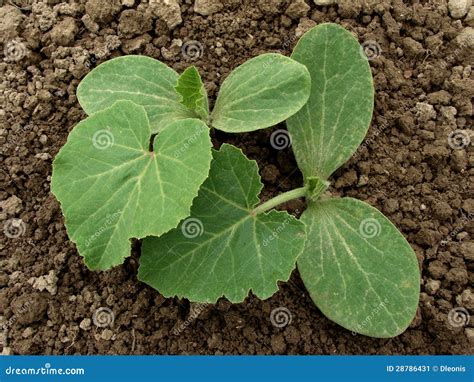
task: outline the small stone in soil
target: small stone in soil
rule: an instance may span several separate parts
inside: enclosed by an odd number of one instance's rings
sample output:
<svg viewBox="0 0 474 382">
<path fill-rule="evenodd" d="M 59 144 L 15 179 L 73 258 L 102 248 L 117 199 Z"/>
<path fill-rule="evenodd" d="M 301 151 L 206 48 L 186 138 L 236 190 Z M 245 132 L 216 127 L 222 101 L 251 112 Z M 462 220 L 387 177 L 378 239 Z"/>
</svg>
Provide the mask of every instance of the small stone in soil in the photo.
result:
<svg viewBox="0 0 474 382">
<path fill-rule="evenodd" d="M 56 44 L 60 46 L 67 46 L 72 45 L 77 34 L 78 28 L 75 19 L 71 17 L 67 17 L 59 23 L 54 26 L 50 33 L 51 41 Z"/>
<path fill-rule="evenodd" d="M 457 19 L 464 17 L 468 12 L 472 4 L 472 0 L 450 0 L 448 4 L 448 7 L 451 17 Z"/>
<path fill-rule="evenodd" d="M 0 202 L 0 216 L 1 216 L 5 215 L 5 219 L 8 216 L 12 216 L 16 214 L 21 211 L 22 205 L 22 200 L 15 195 L 12 196 L 5 200 Z"/>
<path fill-rule="evenodd" d="M 223 5 L 220 0 L 195 0 L 194 9 L 195 12 L 204 16 L 208 16 L 212 14 L 220 11 L 223 7 Z"/>
<path fill-rule="evenodd" d="M 109 329 L 103 329 L 105 330 L 101 333 L 101 337 L 102 339 L 107 341 L 112 339 L 113 335 L 113 331 Z"/>
<path fill-rule="evenodd" d="M 314 0 L 314 3 L 317 5 L 322 6 L 333 5 L 338 3 L 338 0 Z"/>
<path fill-rule="evenodd" d="M 431 295 L 435 295 L 440 288 L 441 284 L 441 282 L 442 281 L 429 279 L 426 283 L 425 285 L 425 289 L 427 293 Z"/>
<path fill-rule="evenodd" d="M 98 0 L 87 0 L 85 7 L 86 12 L 95 22 L 104 23 L 111 22 L 116 14 L 120 11 L 122 6 L 120 0 L 110 0 L 106 1 Z"/>
<path fill-rule="evenodd" d="M 79 326 L 82 330 L 86 331 L 90 330 L 91 326 L 91 320 L 90 318 L 87 318 L 83 319 L 79 325 Z"/>
<path fill-rule="evenodd" d="M 181 10 L 179 4 L 176 0 L 151 0 L 150 5 L 154 14 L 161 19 L 167 24 L 168 29 L 172 30 L 178 25 L 182 23 Z"/>
<path fill-rule="evenodd" d="M 310 9 L 310 8 L 306 3 L 304 0 L 297 0 L 292 2 L 291 2 L 287 9 L 286 8 L 285 14 L 287 15 L 293 19 L 297 19 L 305 17 Z"/>
</svg>

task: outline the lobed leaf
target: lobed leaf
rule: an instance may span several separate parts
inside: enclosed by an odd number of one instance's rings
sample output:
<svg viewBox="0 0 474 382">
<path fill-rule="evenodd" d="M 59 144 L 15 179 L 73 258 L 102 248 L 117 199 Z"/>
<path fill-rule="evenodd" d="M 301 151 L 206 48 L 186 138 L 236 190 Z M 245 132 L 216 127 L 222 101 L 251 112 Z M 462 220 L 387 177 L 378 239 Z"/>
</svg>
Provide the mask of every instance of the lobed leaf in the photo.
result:
<svg viewBox="0 0 474 382">
<path fill-rule="evenodd" d="M 289 58 L 279 54 L 269 53 L 253 58 L 237 68 L 226 78 L 221 87 L 214 110 L 211 115 L 212 126 L 220 130 L 235 133 L 252 131 L 272 126 L 283 121 L 301 109 L 308 99 L 310 90 L 310 77 L 306 68 L 302 65 Z"/>
<path fill-rule="evenodd" d="M 175 87 L 179 77 L 178 73 L 159 61 L 145 56 L 131 55 L 112 59 L 101 64 L 90 72 L 81 82 L 77 89 L 77 97 L 86 114 L 91 115 L 112 106 L 118 100 L 128 100 L 145 107 L 153 132 L 162 131 L 168 124 L 181 119 L 194 118 L 195 114 L 180 102 L 180 95 L 176 92 Z"/>
<path fill-rule="evenodd" d="M 401 333 L 409 326 L 417 310 L 419 295 L 420 274 L 417 259 L 409 244 L 392 223 L 376 209 L 365 203 L 351 198 L 343 198 L 311 203 L 300 219 L 307 225 L 308 239 L 303 253 L 298 260 L 298 268 L 303 281 L 315 304 L 330 319 L 349 330 L 369 336 L 382 338 L 393 337 Z"/>
<path fill-rule="evenodd" d="M 277 280 L 287 280 L 295 267 L 296 259 L 303 249 L 305 238 L 305 226 L 288 213 L 274 211 L 254 216 L 251 212 L 259 201 L 258 195 L 262 188 L 256 163 L 247 159 L 240 150 L 232 146 L 224 144 L 219 151 L 214 151 L 209 177 L 201 188 L 193 204 L 190 218 L 183 221 L 179 227 L 158 238 L 152 236 L 143 241 L 138 278 L 158 290 L 167 297 L 178 296 L 201 302 L 214 302 L 223 295 L 233 302 L 242 302 L 250 291 L 261 298 L 267 298 L 277 291 Z"/>
<path fill-rule="evenodd" d="M 307 67 L 311 76 L 311 94 L 307 103 L 298 113 L 288 119 L 287 126 L 292 138 L 292 144 L 299 168 L 305 177 L 315 176 L 326 179 L 338 168 L 346 162 L 356 150 L 367 133 L 372 116 L 374 100 L 374 90 L 370 66 L 357 40 L 347 30 L 336 24 L 322 24 L 305 33 L 296 46 L 291 57 Z"/>
<path fill-rule="evenodd" d="M 179 78 L 175 90 L 182 96 L 181 103 L 189 109 L 196 113 L 197 116 L 205 121 L 207 121 L 209 114 L 208 96 L 200 75 L 196 67 L 192 66 L 185 70 Z"/>
<path fill-rule="evenodd" d="M 76 243 L 79 252 L 84 258 L 89 269 L 104 270 L 121 263 L 130 253 L 130 239 L 162 234 L 177 226 L 180 220 L 189 215 L 191 204 L 208 174 L 211 160 L 211 145 L 208 128 L 204 123 L 196 119 L 181 120 L 170 124 L 154 140 L 152 153 L 149 148 L 152 131 L 144 108 L 129 101 L 119 101 L 109 108 L 94 114 L 78 124 L 71 132 L 66 143 L 54 160 L 51 189 L 61 203 L 69 238 Z"/>
</svg>

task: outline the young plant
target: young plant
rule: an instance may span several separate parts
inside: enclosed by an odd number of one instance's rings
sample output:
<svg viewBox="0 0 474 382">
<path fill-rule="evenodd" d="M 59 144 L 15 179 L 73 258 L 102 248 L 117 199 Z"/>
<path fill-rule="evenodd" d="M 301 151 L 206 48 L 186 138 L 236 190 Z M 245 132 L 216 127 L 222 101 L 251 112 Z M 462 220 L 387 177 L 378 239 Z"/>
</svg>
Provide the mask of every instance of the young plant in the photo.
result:
<svg viewBox="0 0 474 382">
<path fill-rule="evenodd" d="M 287 121 L 297 162 L 305 180 L 304 187 L 290 191 L 257 206 L 261 186 L 256 163 L 249 160 L 237 149 L 225 144 L 219 151 L 214 151 L 209 175 L 192 206 L 191 217 L 181 222 L 179 227 L 159 237 L 145 238 L 140 261 L 139 278 L 167 296 L 186 297 L 193 301 L 213 302 L 223 295 L 233 302 L 241 302 L 251 290 L 259 298 L 267 298 L 277 290 L 277 281 L 288 279 L 296 263 L 305 285 L 313 301 L 327 317 L 351 331 L 374 337 L 393 337 L 404 331 L 413 319 L 418 305 L 420 276 L 416 256 L 407 241 L 386 217 L 370 205 L 352 198 L 333 198 L 326 192 L 331 174 L 346 162 L 359 146 L 368 130 L 373 113 L 374 91 L 370 68 L 358 42 L 348 31 L 334 24 L 322 24 L 303 35 L 291 57 L 307 67 L 311 76 L 311 95 L 304 107 Z M 285 212 L 269 211 L 280 204 L 299 197 L 306 197 L 308 206 L 299 222 Z"/>
<path fill-rule="evenodd" d="M 222 85 L 213 112 L 209 113 L 208 96 L 196 67 L 190 67 L 181 75 L 157 60 L 141 56 L 120 57 L 101 64 L 84 78 L 77 91 L 79 101 L 89 117 L 74 128 L 54 162 L 51 189 L 61 203 L 69 236 L 90 269 L 104 270 L 119 264 L 130 254 L 130 239 L 153 235 L 159 236 L 177 226 L 180 221 L 188 216 L 192 202 L 209 173 L 212 154 L 208 125 L 229 132 L 241 132 L 261 129 L 283 121 L 300 109 L 308 100 L 310 89 L 310 76 L 305 66 L 279 54 L 264 54 L 246 62 L 229 75 Z"/>
</svg>

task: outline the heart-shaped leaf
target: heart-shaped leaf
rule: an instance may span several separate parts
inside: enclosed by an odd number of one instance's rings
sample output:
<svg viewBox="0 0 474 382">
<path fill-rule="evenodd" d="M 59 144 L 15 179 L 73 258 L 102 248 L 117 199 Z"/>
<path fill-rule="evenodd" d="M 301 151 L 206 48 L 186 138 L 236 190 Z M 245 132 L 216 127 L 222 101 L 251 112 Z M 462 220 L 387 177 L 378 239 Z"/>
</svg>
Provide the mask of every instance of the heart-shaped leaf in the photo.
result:
<svg viewBox="0 0 474 382">
<path fill-rule="evenodd" d="M 197 69 L 193 65 L 192 67 L 187 68 L 179 78 L 175 88 L 182 98 L 181 103 L 197 114 L 195 115 L 207 122 L 209 115 L 209 109 L 207 92 L 206 91 L 200 75 Z"/>
<path fill-rule="evenodd" d="M 211 143 L 207 126 L 198 119 L 188 119 L 172 123 L 159 134 L 154 141 L 152 153 L 149 148 L 152 131 L 144 108 L 129 101 L 119 101 L 109 108 L 94 114 L 78 124 L 71 132 L 65 145 L 54 159 L 51 187 L 52 191 L 61 203 L 69 236 L 75 243 L 89 268 L 104 270 L 121 263 L 130 254 L 130 239 L 162 234 L 177 226 L 180 220 L 189 215 L 190 207 L 209 171 L 211 159 Z"/>
<path fill-rule="evenodd" d="M 298 269 L 306 287 L 318 308 L 330 319 L 349 330 L 373 337 L 393 337 L 403 332 L 410 324 L 417 310 L 419 295 L 420 274 L 417 259 L 409 244 L 392 223 L 376 209 L 365 203 L 351 198 L 344 198 L 310 203 L 309 207 L 303 214 L 301 220 L 306 224 L 308 239 L 303 253 L 298 260 Z"/>
<path fill-rule="evenodd" d="M 279 54 L 268 53 L 253 58 L 237 68 L 225 79 L 220 90 L 211 118 L 213 127 L 223 131 L 236 133 L 252 131 L 272 126 L 283 121 L 301 109 L 308 99 L 310 90 L 310 77 L 306 68 L 302 65 L 289 58 Z"/>
<path fill-rule="evenodd" d="M 128 100 L 145 107 L 153 132 L 158 132 L 172 122 L 182 119 L 195 118 L 195 114 L 180 102 L 181 98 L 175 89 L 179 76 L 176 72 L 161 62 L 149 57 L 132 55 L 112 59 L 103 63 L 89 73 L 80 83 L 77 90 L 77 96 L 81 105 L 88 115 L 90 115 L 109 107 L 119 100 Z"/>
<path fill-rule="evenodd" d="M 311 95 L 305 106 L 286 122 L 292 138 L 293 149 L 300 169 L 305 177 L 315 176 L 326 179 L 338 168 L 347 161 L 359 146 L 366 134 L 372 117 L 374 98 L 373 81 L 368 61 L 356 39 L 348 31 L 336 24 L 322 24 L 305 33 L 298 43 L 292 55 L 293 59 L 305 65 L 311 74 Z"/>
<path fill-rule="evenodd" d="M 305 228 L 303 224 L 287 213 L 274 211 L 258 215 L 251 214 L 253 209 L 259 201 L 258 196 L 262 188 L 256 163 L 247 159 L 239 149 L 229 145 L 223 145 L 220 151 L 214 151 L 209 177 L 200 189 L 199 194 L 193 203 L 191 217 L 183 221 L 179 227 L 158 238 L 153 237 L 146 238 L 143 243 L 138 278 L 158 290 L 167 297 L 175 296 L 184 297 L 197 302 L 214 302 L 223 295 L 233 302 L 242 302 L 250 291 L 263 299 L 269 297 L 278 290 L 277 281 L 288 279 L 303 248 L 305 239 Z"/>
</svg>

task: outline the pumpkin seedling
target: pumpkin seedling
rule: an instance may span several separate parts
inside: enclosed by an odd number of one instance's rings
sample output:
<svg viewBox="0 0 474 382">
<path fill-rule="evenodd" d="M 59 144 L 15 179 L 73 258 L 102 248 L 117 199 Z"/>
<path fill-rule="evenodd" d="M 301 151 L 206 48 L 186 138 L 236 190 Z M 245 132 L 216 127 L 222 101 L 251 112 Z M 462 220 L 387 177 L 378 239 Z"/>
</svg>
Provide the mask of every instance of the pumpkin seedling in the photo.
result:
<svg viewBox="0 0 474 382">
<path fill-rule="evenodd" d="M 328 178 L 351 157 L 361 143 L 368 130 L 372 116 L 374 99 L 373 81 L 367 58 L 362 54 L 360 45 L 348 31 L 334 24 L 323 24 L 307 32 L 299 41 L 291 57 L 307 67 L 311 76 L 311 94 L 306 105 L 286 122 L 292 138 L 292 147 L 305 182 L 303 187 L 280 195 L 258 206 L 258 195 L 262 187 L 256 163 L 248 160 L 238 149 L 225 145 L 213 154 L 210 173 L 193 204 L 190 218 L 182 221 L 179 227 L 159 237 L 151 237 L 144 240 L 140 261 L 139 278 L 167 296 L 185 297 L 195 302 L 214 302 L 223 295 L 233 302 L 242 302 L 250 290 L 259 298 L 267 298 L 277 290 L 277 281 L 288 279 L 296 264 L 312 300 L 327 317 L 351 331 L 374 337 L 393 337 L 404 331 L 413 319 L 418 305 L 420 276 L 416 256 L 407 241 L 384 215 L 370 205 L 352 198 L 334 198 L 327 194 Z M 298 221 L 285 212 L 273 211 L 274 206 L 305 196 L 308 206 Z M 193 230 L 188 232 L 191 223 Z"/>
<path fill-rule="evenodd" d="M 78 86 L 77 94 L 79 101 L 89 117 L 74 128 L 54 162 L 51 189 L 61 204 L 69 236 L 90 269 L 104 270 L 119 264 L 130 254 L 130 239 L 153 235 L 158 236 L 177 226 L 180 221 L 188 216 L 193 199 L 197 196 L 199 188 L 208 176 L 212 154 L 208 125 L 227 132 L 240 132 L 261 129 L 283 121 L 298 111 L 308 100 L 310 89 L 310 76 L 305 66 L 287 57 L 277 54 L 264 54 L 248 61 L 232 72 L 223 82 L 213 112 L 209 113 L 208 96 L 196 67 L 190 67 L 181 75 L 157 60 L 142 56 L 129 56 L 113 59 L 100 65 L 88 74 Z"/>
</svg>

